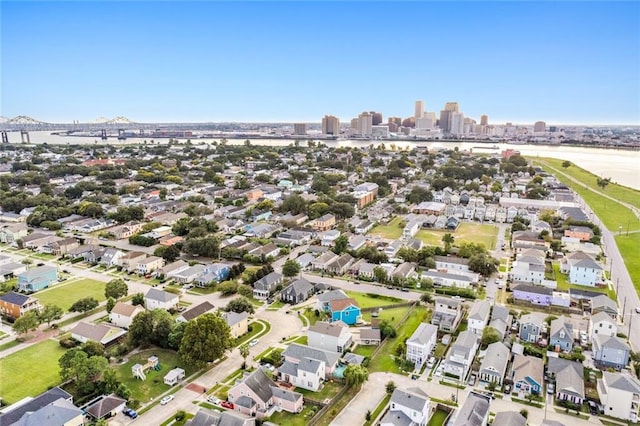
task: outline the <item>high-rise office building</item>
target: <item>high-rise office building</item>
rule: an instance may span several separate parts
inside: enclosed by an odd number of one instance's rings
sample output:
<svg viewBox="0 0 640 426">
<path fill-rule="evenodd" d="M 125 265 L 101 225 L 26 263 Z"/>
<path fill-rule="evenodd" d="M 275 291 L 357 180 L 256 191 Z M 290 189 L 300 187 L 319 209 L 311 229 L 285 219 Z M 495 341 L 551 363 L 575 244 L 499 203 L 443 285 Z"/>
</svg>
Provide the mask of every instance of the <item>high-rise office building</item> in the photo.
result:
<svg viewBox="0 0 640 426">
<path fill-rule="evenodd" d="M 402 126 L 402 118 L 400 117 L 389 117 L 388 119 L 388 123 L 395 123 L 397 127 L 398 126 Z"/>
<path fill-rule="evenodd" d="M 372 116 L 372 125 L 380 125 L 382 122 L 383 117 L 381 113 L 373 111 L 369 112 Z"/>
<path fill-rule="evenodd" d="M 545 132 L 546 130 L 546 123 L 543 121 L 539 121 L 535 122 L 533 131 L 536 132 Z"/>
<path fill-rule="evenodd" d="M 440 113 L 439 127 L 442 129 L 443 133 L 458 134 L 462 134 L 464 131 L 464 115 L 456 111 L 444 109 Z M 456 106 L 457 109 L 457 103 Z"/>
<path fill-rule="evenodd" d="M 304 123 L 294 123 L 294 135 L 305 135 L 306 133 L 306 124 Z"/>
<path fill-rule="evenodd" d="M 361 135 L 371 135 L 372 133 L 373 119 L 373 115 L 368 112 L 364 112 L 359 115 L 358 120 L 357 129 L 357 133 Z"/>
<path fill-rule="evenodd" d="M 416 122 L 421 118 L 424 116 L 424 111 L 425 113 L 424 106 L 424 102 L 420 100 L 419 100 L 415 102 L 415 108 L 414 117 L 416 120 Z"/>
<path fill-rule="evenodd" d="M 339 135 L 340 131 L 340 122 L 338 118 L 334 116 L 329 115 L 325 115 L 322 120 L 322 133 L 326 135 Z"/>
<path fill-rule="evenodd" d="M 488 116 L 486 115 L 482 115 L 481 118 L 480 125 L 484 126 L 488 125 Z"/>
<path fill-rule="evenodd" d="M 444 110 L 446 111 L 459 112 L 459 106 L 457 102 L 446 102 Z"/>
</svg>

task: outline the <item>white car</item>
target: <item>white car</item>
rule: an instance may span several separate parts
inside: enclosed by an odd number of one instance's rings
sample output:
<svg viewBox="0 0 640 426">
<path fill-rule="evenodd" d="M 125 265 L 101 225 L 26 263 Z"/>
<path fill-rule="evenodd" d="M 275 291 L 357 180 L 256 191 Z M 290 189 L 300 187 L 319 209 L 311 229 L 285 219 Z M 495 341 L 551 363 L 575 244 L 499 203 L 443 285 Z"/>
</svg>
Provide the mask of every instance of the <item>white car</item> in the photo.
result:
<svg viewBox="0 0 640 426">
<path fill-rule="evenodd" d="M 160 402 L 161 405 L 165 405 L 172 401 L 175 398 L 174 395 L 170 395 L 163 397 Z"/>
<path fill-rule="evenodd" d="M 431 369 L 432 368 L 434 367 L 436 361 L 434 357 L 432 357 L 428 360 L 427 364 L 427 368 Z"/>
<path fill-rule="evenodd" d="M 215 405 L 219 405 L 221 401 L 220 399 L 214 396 L 209 396 L 207 399 L 208 402 Z"/>
<path fill-rule="evenodd" d="M 252 347 L 258 344 L 259 342 L 259 340 L 257 339 L 253 339 L 253 340 L 249 342 L 249 346 Z"/>
</svg>

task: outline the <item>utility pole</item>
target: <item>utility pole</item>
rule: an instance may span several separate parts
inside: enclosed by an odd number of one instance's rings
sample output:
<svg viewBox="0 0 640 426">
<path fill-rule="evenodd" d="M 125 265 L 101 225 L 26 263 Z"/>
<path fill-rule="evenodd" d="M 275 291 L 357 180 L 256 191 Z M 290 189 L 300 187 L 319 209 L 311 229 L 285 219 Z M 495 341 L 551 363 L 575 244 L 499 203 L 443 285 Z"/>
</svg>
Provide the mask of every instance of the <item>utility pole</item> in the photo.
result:
<svg viewBox="0 0 640 426">
<path fill-rule="evenodd" d="M 628 339 L 630 335 L 630 333 L 631 327 L 633 315 L 633 312 L 631 312 L 629 316 L 630 316 L 629 323 L 628 331 L 627 336 Z"/>
<path fill-rule="evenodd" d="M 624 320 L 624 316 L 626 312 L 626 305 L 627 297 L 625 296 L 623 303 L 623 322 Z"/>
</svg>

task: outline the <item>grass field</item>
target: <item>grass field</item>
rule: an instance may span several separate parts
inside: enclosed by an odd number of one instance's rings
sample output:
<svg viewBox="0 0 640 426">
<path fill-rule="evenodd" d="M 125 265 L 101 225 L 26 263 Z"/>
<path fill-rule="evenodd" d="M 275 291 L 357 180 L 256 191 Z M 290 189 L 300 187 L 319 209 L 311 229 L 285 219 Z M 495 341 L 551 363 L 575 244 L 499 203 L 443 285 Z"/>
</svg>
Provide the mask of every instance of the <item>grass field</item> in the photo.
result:
<svg viewBox="0 0 640 426">
<path fill-rule="evenodd" d="M 59 373 L 58 359 L 64 354 L 65 350 L 54 340 L 46 340 L 7 356 L 0 360 L 0 395 L 4 403 L 13 403 L 27 396 L 35 396 L 60 383 L 61 379 Z"/>
<path fill-rule="evenodd" d="M 428 426 L 440 426 L 444 425 L 445 421 L 449 415 L 450 414 L 442 410 L 436 410 L 429 421 L 427 425 Z"/>
<path fill-rule="evenodd" d="M 624 259 L 625 264 L 636 290 L 640 295 L 640 233 L 630 233 L 628 236 L 623 233 L 621 235 L 615 237 L 618 247 Z"/>
<path fill-rule="evenodd" d="M 604 190 L 596 185 L 596 176 L 583 170 L 577 175 L 572 175 L 577 167 L 573 165 L 566 169 L 562 168 L 560 159 L 558 167 L 549 159 L 540 159 L 536 158 L 533 162 L 540 165 L 580 195 L 607 228 L 613 232 L 617 232 L 621 226 L 623 231 L 630 230 L 640 230 L 640 222 L 631 210 L 615 201 L 614 201 L 592 191 L 599 191 L 626 202 L 637 206 L 640 202 L 640 192 L 613 184 L 609 184 Z M 564 174 L 580 179 L 584 184 L 579 184 L 567 178 Z M 619 198 L 615 191 L 624 194 L 624 198 Z M 556 169 L 556 170 L 549 168 L 549 164 Z"/>
<path fill-rule="evenodd" d="M 105 288 L 105 283 L 90 279 L 84 279 L 69 284 L 63 283 L 36 293 L 36 296 L 42 305 L 49 304 L 57 305 L 65 311 L 68 311 L 69 307 L 77 300 L 88 297 L 92 297 L 100 302 L 105 300 L 104 290 Z"/>
<path fill-rule="evenodd" d="M 268 420 L 273 423 L 278 425 L 297 426 L 302 426 L 306 425 L 317 411 L 316 407 L 311 405 L 305 405 L 301 413 L 296 414 L 290 413 L 285 411 L 277 412 L 269 417 Z"/>
<path fill-rule="evenodd" d="M 454 236 L 454 245 L 458 244 L 463 241 L 483 244 L 490 250 L 494 248 L 497 240 L 498 229 L 495 225 L 466 222 L 461 224 L 456 231 L 451 234 Z M 422 229 L 416 234 L 415 238 L 420 239 L 427 245 L 438 246 L 443 246 L 442 237 L 450 231 L 442 230 L 430 230 Z"/>
<path fill-rule="evenodd" d="M 407 306 L 406 307 L 390 308 L 382 308 L 377 318 L 382 321 L 383 320 L 387 321 L 395 326 L 411 307 Z M 371 322 L 372 316 L 372 312 L 363 312 L 362 314 L 363 320 L 367 322 Z"/>
<path fill-rule="evenodd" d="M 350 291 L 346 291 L 346 294 L 351 298 L 355 299 L 358 303 L 360 308 L 365 308 L 386 306 L 403 302 L 403 300 L 392 297 L 383 296 L 373 297 L 367 294 L 363 293 Z"/>
<path fill-rule="evenodd" d="M 402 217 L 397 217 L 386 225 L 378 225 L 373 228 L 368 234 L 374 235 L 378 235 L 384 238 L 393 239 L 399 239 L 402 235 L 403 227 L 398 226 L 402 221 Z"/>
<path fill-rule="evenodd" d="M 132 392 L 132 398 L 136 399 L 142 402 L 146 402 L 171 388 L 171 386 L 164 384 L 163 379 L 168 372 L 175 367 L 179 367 L 184 369 L 187 377 L 195 371 L 186 367 L 179 359 L 177 352 L 157 348 L 138 353 L 128 358 L 127 362 L 117 367 L 116 371 L 121 382 L 127 385 Z M 146 373 L 146 380 L 144 381 L 133 377 L 131 370 L 132 366 L 137 363 L 144 365 L 147 361 L 147 358 L 152 355 L 158 356 L 161 368 L 159 371 L 151 370 Z"/>
<path fill-rule="evenodd" d="M 548 165 L 582 182 L 586 185 L 595 190 L 602 191 L 597 185 L 597 176 L 584 169 L 579 167 L 574 164 L 567 168 L 561 167 L 564 160 L 549 158 L 537 158 L 536 156 L 535 161 L 544 165 Z M 617 199 L 640 208 L 640 191 L 619 185 L 615 183 L 610 183 L 606 188 L 604 192 Z"/>
</svg>

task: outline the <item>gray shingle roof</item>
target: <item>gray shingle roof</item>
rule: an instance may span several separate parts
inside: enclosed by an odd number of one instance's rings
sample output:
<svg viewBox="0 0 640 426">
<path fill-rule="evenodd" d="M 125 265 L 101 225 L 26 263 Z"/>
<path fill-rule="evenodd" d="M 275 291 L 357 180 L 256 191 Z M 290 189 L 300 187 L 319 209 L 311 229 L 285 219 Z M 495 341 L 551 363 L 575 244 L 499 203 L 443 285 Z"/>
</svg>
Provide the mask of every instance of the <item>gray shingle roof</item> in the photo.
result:
<svg viewBox="0 0 640 426">
<path fill-rule="evenodd" d="M 273 396 L 271 388 L 275 383 L 266 375 L 262 369 L 257 369 L 252 373 L 244 380 L 244 384 L 248 387 L 260 398 L 262 403 L 267 403 Z"/>
<path fill-rule="evenodd" d="M 9 292 L 3 295 L 0 295 L 0 301 L 4 301 L 4 302 L 19 306 L 21 306 L 25 304 L 30 298 L 29 296 L 25 295 L 15 292 Z"/>
<path fill-rule="evenodd" d="M 493 424 L 497 426 L 503 426 L 501 425 L 510 426 L 526 426 L 528 420 L 518 412 L 508 411 L 510 412 L 500 412 L 496 414 Z"/>
<path fill-rule="evenodd" d="M 459 411 L 453 424 L 453 426 L 480 426 L 484 424 L 484 420 L 488 414 L 490 402 L 489 398 L 472 392 L 470 392 L 465 402 Z"/>
<path fill-rule="evenodd" d="M 0 425 L 11 425 L 19 421 L 26 412 L 35 412 L 44 407 L 56 401 L 61 398 L 71 401 L 73 396 L 57 386 L 37 396 L 26 403 L 8 411 L 4 414 L 0 414 Z"/>
<path fill-rule="evenodd" d="M 406 391 L 396 388 L 392 394 L 390 402 L 392 402 L 417 411 L 421 412 L 426 404 L 428 404 L 430 400 L 428 396 L 421 391 L 416 392 Z"/>
<path fill-rule="evenodd" d="M 556 391 L 563 391 L 572 393 L 580 396 L 584 399 L 584 390 L 583 367 L 581 363 L 567 360 L 560 358 L 554 358 L 552 357 L 548 359 L 548 371 L 555 374 L 556 378 Z"/>
<path fill-rule="evenodd" d="M 502 378 L 504 377 L 507 365 L 510 355 L 510 350 L 501 342 L 496 342 L 489 345 L 486 353 L 480 367 L 480 371 L 489 370 L 500 376 Z"/>
<path fill-rule="evenodd" d="M 626 342 L 620 338 L 616 336 L 610 336 L 603 334 L 595 334 L 593 340 L 594 346 L 594 350 L 605 347 L 614 349 L 623 350 L 630 350 L 630 349 Z"/>
<path fill-rule="evenodd" d="M 326 351 L 299 344 L 293 343 L 285 349 L 283 356 L 301 360 L 305 358 L 309 358 L 324 361 L 327 366 L 333 366 L 339 361 L 340 354 Z"/>
<path fill-rule="evenodd" d="M 147 299 L 156 300 L 162 302 L 168 302 L 173 300 L 179 296 L 156 288 L 151 288 L 144 297 Z"/>
<path fill-rule="evenodd" d="M 194 319 L 203 314 L 210 311 L 215 308 L 210 302 L 206 301 L 182 313 L 181 317 L 188 321 Z"/>
<path fill-rule="evenodd" d="M 22 416 L 18 422 L 12 424 L 11 426 L 23 426 L 64 425 L 76 418 L 84 416 L 83 415 L 82 411 L 67 399 L 61 398 L 34 412 L 27 412 Z M 0 423 L 4 425 L 6 423 Z"/>
<path fill-rule="evenodd" d="M 484 300 L 476 301 L 473 305 L 469 313 L 468 319 L 485 320 L 489 317 L 489 313 L 491 308 L 491 302 Z"/>
<path fill-rule="evenodd" d="M 421 323 L 415 331 L 408 340 L 407 343 L 424 344 L 430 340 L 433 335 L 437 334 L 438 327 L 434 325 L 426 323 Z"/>
<path fill-rule="evenodd" d="M 633 393 L 640 394 L 640 381 L 637 379 L 631 376 L 624 375 L 620 373 L 615 373 L 604 371 L 603 374 L 603 380 L 605 383 L 607 388 L 613 388 L 622 390 Z"/>
<path fill-rule="evenodd" d="M 340 336 L 344 332 L 347 327 L 341 322 L 335 322 L 331 323 L 325 322 L 318 322 L 309 328 L 309 332 L 313 332 L 325 335 L 336 337 Z"/>
</svg>

